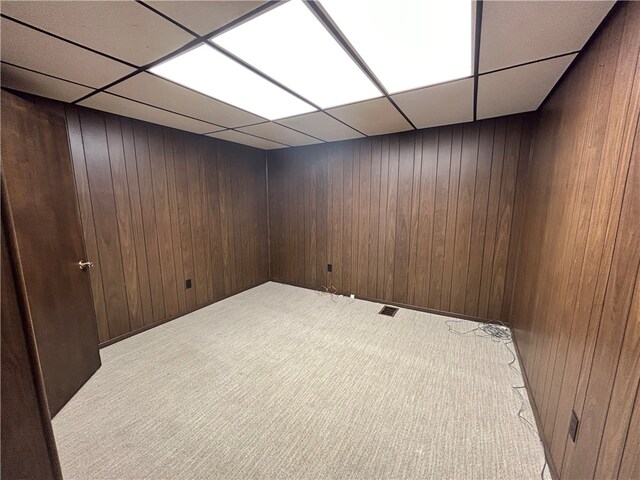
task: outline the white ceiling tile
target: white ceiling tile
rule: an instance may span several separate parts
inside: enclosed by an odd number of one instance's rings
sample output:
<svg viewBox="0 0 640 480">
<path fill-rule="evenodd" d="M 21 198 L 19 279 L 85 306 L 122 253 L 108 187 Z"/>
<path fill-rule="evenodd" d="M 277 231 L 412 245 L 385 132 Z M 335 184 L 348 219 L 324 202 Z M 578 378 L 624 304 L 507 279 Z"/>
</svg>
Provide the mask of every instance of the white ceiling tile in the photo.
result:
<svg viewBox="0 0 640 480">
<path fill-rule="evenodd" d="M 133 118 L 178 129 L 201 134 L 214 131 L 222 128 L 210 124 L 152 107 L 107 93 L 98 93 L 79 103 L 80 105 L 99 110 Z"/>
<path fill-rule="evenodd" d="M 284 148 L 287 146 L 256 137 L 234 130 L 226 130 L 219 132 L 213 133 L 206 135 L 211 137 L 251 146 L 267 150 L 274 149 Z"/>
<path fill-rule="evenodd" d="M 206 35 L 223 26 L 250 12 L 266 2 L 264 1 L 252 1 L 242 0 L 228 1 L 224 0 L 208 1 L 192 1 L 188 0 L 178 1 L 154 1 L 146 2 L 154 8 L 160 11 L 179 23 L 202 36 Z"/>
<path fill-rule="evenodd" d="M 3 13 L 54 34 L 75 42 L 140 66 L 148 64 L 168 54 L 194 39 L 189 33 L 136 2 L 130 1 L 2 1 Z"/>
<path fill-rule="evenodd" d="M 397 93 L 467 77 L 472 74 L 473 56 L 474 1 L 468 0 L 320 0 L 321 4 L 333 21 L 389 93 Z"/>
<path fill-rule="evenodd" d="M 321 141 L 276 123 L 268 122 L 237 129 L 240 131 L 268 139 L 280 143 L 293 146 L 321 143 Z"/>
<path fill-rule="evenodd" d="M 316 17 L 312 11 L 300 0 L 291 0 L 255 18 L 212 38 L 213 42 L 321 108 L 329 108 L 383 96 L 380 91 Z"/>
<path fill-rule="evenodd" d="M 474 83 L 473 78 L 469 78 L 453 82 L 398 94 L 391 96 L 402 110 L 411 120 L 417 128 L 424 128 L 465 122 L 473 120 L 473 105 Z"/>
<path fill-rule="evenodd" d="M 90 93 L 92 89 L 52 77 L 3 63 L 1 67 L 0 77 L 2 82 L 2 86 L 8 88 L 66 102 L 72 102 Z"/>
<path fill-rule="evenodd" d="M 134 71 L 131 67 L 42 33 L 2 17 L 0 29 L 1 33 L 1 58 L 6 62 L 67 80 L 93 87 L 99 88 Z M 6 6 L 3 1 L 3 11 Z"/>
<path fill-rule="evenodd" d="M 128 79 L 107 90 L 114 93 L 143 102 L 229 128 L 266 121 L 263 118 L 224 103 L 149 73 L 143 72 Z"/>
<path fill-rule="evenodd" d="M 379 98 L 335 108 L 327 110 L 329 113 L 362 132 L 368 135 L 377 135 L 408 130 L 413 128 L 386 98 Z"/>
<path fill-rule="evenodd" d="M 589 0 L 587 1 L 488 1 L 483 3 L 483 8 L 480 51 L 480 73 L 580 50 L 616 1 L 605 1 Z"/>
<path fill-rule="evenodd" d="M 364 137 L 360 133 L 323 112 L 316 112 L 279 120 L 278 123 L 283 124 L 302 132 L 316 137 L 326 141 L 336 141 Z"/>
<path fill-rule="evenodd" d="M 318 110 L 316 108 L 229 57 L 210 45 L 204 43 L 150 68 L 152 73 L 206 95 L 272 120 Z"/>
<path fill-rule="evenodd" d="M 477 118 L 480 119 L 536 110 L 576 56 L 575 54 L 549 60 L 479 76 L 477 107 Z"/>
</svg>

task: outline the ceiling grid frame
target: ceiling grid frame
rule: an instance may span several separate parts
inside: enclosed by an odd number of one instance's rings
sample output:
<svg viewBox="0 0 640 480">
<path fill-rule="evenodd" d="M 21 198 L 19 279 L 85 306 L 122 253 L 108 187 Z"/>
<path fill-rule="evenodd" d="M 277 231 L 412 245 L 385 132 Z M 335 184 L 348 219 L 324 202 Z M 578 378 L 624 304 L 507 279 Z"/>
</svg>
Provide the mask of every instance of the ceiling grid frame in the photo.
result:
<svg viewBox="0 0 640 480">
<path fill-rule="evenodd" d="M 476 18 L 474 44 L 473 71 L 474 87 L 473 96 L 473 121 L 477 121 L 477 113 L 479 73 L 480 58 L 481 36 L 482 25 L 483 3 L 484 0 L 476 0 L 475 20 Z"/>
<path fill-rule="evenodd" d="M 212 42 L 212 38 L 277 6 L 287 0 L 269 0 L 250 11 L 204 35 L 200 35 L 167 15 L 141 0 L 134 1 L 193 36 L 193 40 L 179 48 L 146 65 L 139 66 L 61 36 L 2 13 L 2 17 L 57 39 L 120 63 L 134 69 L 134 71 L 100 88 L 90 87 L 93 91 L 71 103 L 76 104 L 99 93 L 104 92 L 124 99 L 191 119 L 210 124 L 221 129 L 206 133 L 217 133 L 227 130 L 235 130 L 270 122 L 266 121 L 231 127 L 227 127 L 205 120 L 121 95 L 111 93 L 106 90 L 143 72 L 153 74 L 147 70 L 165 61 L 198 45 L 205 43 L 217 50 L 221 53 L 317 109 L 316 113 L 322 113 L 364 137 L 370 136 L 314 104 L 290 89 L 276 81 Z M 354 61 L 380 90 L 385 98 L 397 110 L 413 129 L 417 128 L 413 122 L 398 105 L 335 24 L 320 4 L 314 0 L 304 0 L 305 4 Z M 479 78 L 486 75 L 575 54 L 579 52 L 588 42 L 595 32 L 591 33 L 580 50 L 563 53 L 485 72 L 479 72 L 483 0 L 475 0 L 475 31 L 473 37 L 473 74 L 470 78 L 474 79 L 473 120 L 477 119 L 478 90 Z M 64 79 L 2 60 L 2 63 L 28 71 L 80 86 L 87 86 L 80 83 Z M 283 124 L 279 121 L 299 117 L 294 116 L 273 121 L 273 123 L 322 142 L 329 142 L 335 140 L 326 140 Z M 285 147 L 289 145 L 245 132 L 241 133 L 268 141 L 281 144 Z M 566 71 L 558 79 L 541 103 L 546 100 Z M 187 87 L 167 80 L 171 83 L 199 94 L 203 94 Z M 462 79 L 454 79 L 436 85 L 445 85 Z M 226 104 L 241 111 L 247 111 L 234 105 Z M 610 14 L 610 8 L 604 18 Z M 355 105 L 361 102 L 346 105 Z"/>
<path fill-rule="evenodd" d="M 346 37 L 335 24 L 327 13 L 317 1 L 304 1 L 305 5 L 311 10 L 321 23 L 341 46 L 371 81 L 380 91 L 385 99 L 390 102 L 393 106 L 411 126 L 413 130 L 418 129 L 409 118 L 399 107 L 391 97 L 388 91 L 377 77 L 368 66 L 350 43 Z M 339 108 L 346 105 L 342 105 L 333 108 Z"/>
<path fill-rule="evenodd" d="M 139 3 L 197 38 L 196 44 L 204 43 L 244 67 L 299 99 L 314 107 L 318 111 L 325 113 L 346 126 L 365 136 L 367 135 L 330 114 L 316 104 L 251 65 L 225 49 L 215 44 L 211 39 L 225 32 L 236 26 L 262 14 L 281 3 L 281 0 L 272 0 L 260 6 L 241 17 L 223 26 L 204 36 L 199 36 L 189 28 L 183 25 L 161 12 L 141 0 L 135 0 Z M 180 52 L 176 52 L 155 62 L 146 68 L 150 68 L 171 58 L 195 46 L 190 43 L 190 47 L 185 49 Z M 307 133 L 301 132 L 293 128 L 281 124 L 276 120 L 272 121 L 285 128 L 287 128 L 311 137 L 322 142 L 326 141 Z M 235 130 L 257 124 L 251 124 L 230 128 L 228 129 Z M 232 105 L 236 108 L 243 110 L 242 108 Z M 193 91 L 188 87 L 183 87 Z M 267 123 L 267 120 L 261 123 Z"/>
<path fill-rule="evenodd" d="M 212 38 L 271 9 L 276 7 L 281 2 L 277 0 L 264 4 L 245 15 L 242 21 L 233 21 L 226 25 L 202 37 L 198 37 L 197 34 L 187 27 L 172 19 L 168 16 L 140 0 L 136 1 L 155 13 L 161 16 L 191 34 L 195 36 L 201 41 L 244 67 L 299 99 L 314 107 L 317 111 L 325 113 L 337 121 L 352 129 L 361 135 L 366 136 L 363 132 L 335 117 L 323 109 L 313 102 L 272 78 L 230 52 L 214 43 Z M 322 142 L 326 141 L 307 133 L 299 131 L 291 127 L 278 123 L 278 119 L 272 122 L 287 128 L 311 137 Z M 257 124 L 251 124 L 230 128 L 232 130 L 236 130 Z M 178 51 L 168 57 L 170 58 L 178 54 Z M 162 63 L 160 60 L 154 64 Z M 162 62 L 168 59 L 163 58 Z M 193 91 L 188 87 L 183 87 Z M 267 120 L 261 123 L 267 123 Z"/>
</svg>

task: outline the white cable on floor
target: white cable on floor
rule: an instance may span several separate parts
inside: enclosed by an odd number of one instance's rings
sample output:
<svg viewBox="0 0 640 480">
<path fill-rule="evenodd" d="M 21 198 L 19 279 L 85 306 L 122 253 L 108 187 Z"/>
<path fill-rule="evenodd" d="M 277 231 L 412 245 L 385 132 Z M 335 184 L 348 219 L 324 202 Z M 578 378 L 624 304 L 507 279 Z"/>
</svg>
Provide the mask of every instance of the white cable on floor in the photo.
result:
<svg viewBox="0 0 640 480">
<path fill-rule="evenodd" d="M 510 329 L 503 323 L 499 321 L 500 325 L 487 323 L 482 323 L 478 322 L 474 328 L 463 332 L 453 329 L 450 322 L 460 323 L 464 320 L 459 320 L 450 319 L 445 322 L 448 328 L 449 332 L 461 336 L 465 336 L 470 334 L 482 338 L 489 338 L 495 342 L 503 343 L 505 347 L 511 355 L 512 359 L 508 362 L 508 366 L 522 378 L 523 378 L 521 371 L 514 366 L 517 360 L 515 353 L 508 345 L 514 343 Z M 519 390 L 527 388 L 523 385 L 512 385 L 511 388 L 517 394 L 520 399 L 521 403 L 517 416 L 530 428 L 537 437 L 542 447 L 545 460 L 540 475 L 542 480 L 544 480 L 544 474 L 548 466 L 544 444 L 536 426 L 523 416 L 525 408 L 525 399 Z"/>
<path fill-rule="evenodd" d="M 331 284 L 329 287 L 322 285 L 315 289 L 316 293 L 320 296 L 325 293 L 330 295 L 331 300 L 335 303 L 338 303 L 338 298 L 343 297 L 349 300 L 348 304 L 355 302 L 355 297 L 347 297 L 349 296 L 339 294 L 337 288 Z"/>
</svg>

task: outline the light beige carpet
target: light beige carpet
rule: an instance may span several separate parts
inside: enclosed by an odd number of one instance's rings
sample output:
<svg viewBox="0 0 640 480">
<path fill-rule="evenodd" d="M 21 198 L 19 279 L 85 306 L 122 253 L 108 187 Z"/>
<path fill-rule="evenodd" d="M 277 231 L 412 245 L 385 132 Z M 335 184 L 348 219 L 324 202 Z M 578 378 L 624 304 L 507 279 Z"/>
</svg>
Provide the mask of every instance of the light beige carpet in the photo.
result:
<svg viewBox="0 0 640 480">
<path fill-rule="evenodd" d="M 503 344 L 473 335 L 461 336 L 451 333 L 443 317 L 402 309 L 392 318 L 378 315 L 381 304 L 332 296 L 269 282 L 101 350 L 103 366 L 54 419 L 54 428 L 65 479 L 239 479 L 243 478 L 434 479 L 539 479 L 545 458 L 537 436 L 517 415 L 522 402 L 510 387 L 523 381 L 508 365 L 511 355 Z M 450 324 L 457 331 L 469 331 L 477 324 L 463 321 Z M 522 415 L 533 421 L 528 402 Z"/>
</svg>

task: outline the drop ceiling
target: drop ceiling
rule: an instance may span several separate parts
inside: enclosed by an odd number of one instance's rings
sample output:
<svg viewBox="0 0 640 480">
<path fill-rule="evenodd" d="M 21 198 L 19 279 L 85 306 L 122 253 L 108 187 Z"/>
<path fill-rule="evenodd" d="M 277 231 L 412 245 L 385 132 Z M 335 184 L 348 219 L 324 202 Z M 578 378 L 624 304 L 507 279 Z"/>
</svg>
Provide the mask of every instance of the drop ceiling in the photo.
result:
<svg viewBox="0 0 640 480">
<path fill-rule="evenodd" d="M 536 110 L 616 2 L 612 1 L 546 1 L 394 0 L 321 0 L 317 2 L 211 1 L 6 1 L 1 2 L 1 86 L 263 149 L 272 149 L 342 140 L 462 122 Z M 195 67 L 209 76 L 194 85 L 184 78 L 185 62 L 171 72 L 171 59 L 190 57 L 222 62 L 214 68 Z M 271 103 L 257 107 L 246 99 L 254 91 L 264 91 Z M 454 23 L 444 28 L 432 19 L 437 17 Z M 229 74 L 217 75 L 223 67 Z"/>
</svg>

